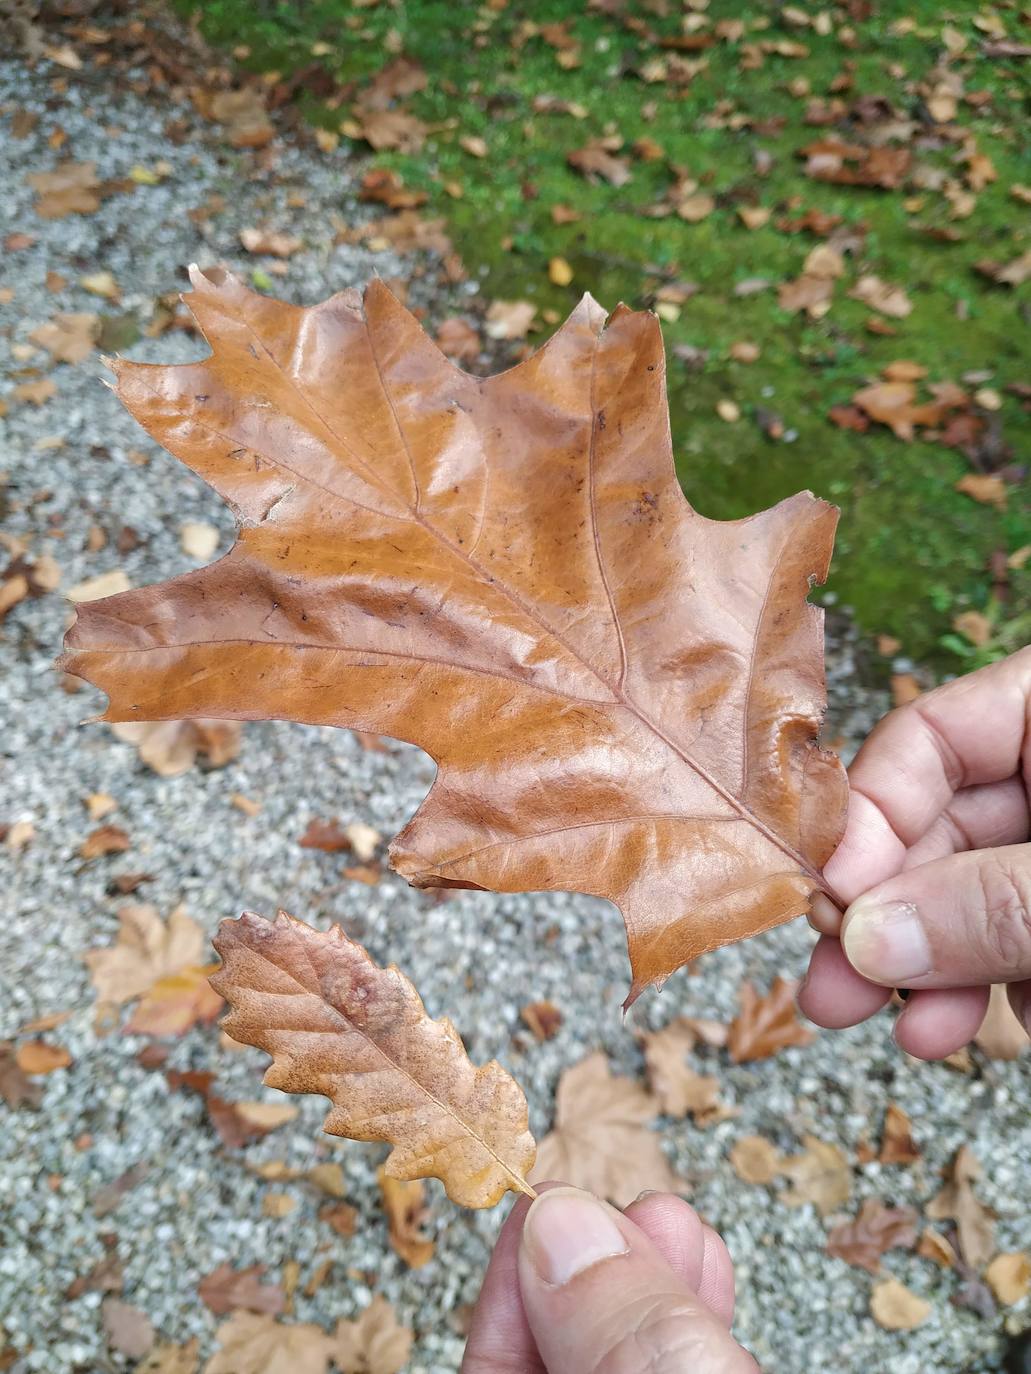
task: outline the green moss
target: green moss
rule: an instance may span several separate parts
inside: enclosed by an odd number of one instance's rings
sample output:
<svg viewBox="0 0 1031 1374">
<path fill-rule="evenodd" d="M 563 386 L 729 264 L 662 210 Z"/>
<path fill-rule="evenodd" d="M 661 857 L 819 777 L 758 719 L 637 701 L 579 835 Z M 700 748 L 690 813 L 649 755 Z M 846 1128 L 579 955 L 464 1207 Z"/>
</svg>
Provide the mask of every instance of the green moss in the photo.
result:
<svg viewBox="0 0 1031 1374">
<path fill-rule="evenodd" d="M 719 18 L 767 19 L 769 29 L 747 35 L 806 44 L 805 57 L 768 56 L 760 70 L 741 71 L 739 45 L 719 43 L 702 54 L 708 65 L 685 87 L 643 82 L 633 71 L 663 51 L 616 21 L 568 0 L 514 0 L 501 10 L 430 0 L 366 9 L 333 0 L 255 5 L 252 0 L 211 0 L 200 8 L 204 32 L 216 43 L 249 45 L 252 66 L 285 71 L 312 62 L 312 45 L 335 77 L 359 81 L 388 59 L 387 33 L 431 75 L 427 89 L 406 104 L 438 130 L 418 155 L 382 154 L 379 161 L 431 196 L 427 213 L 446 213 L 456 246 L 491 298 L 525 298 L 564 314 L 586 288 L 605 304 L 649 305 L 657 284 L 673 275 L 702 287 L 664 327 L 670 350 L 670 403 L 679 472 L 689 499 L 706 515 L 732 519 L 806 487 L 843 507 L 829 593 L 854 609 L 862 626 L 898 636 L 911 654 L 962 657 L 963 642 L 947 636 L 953 614 L 970 606 L 990 609 L 1004 643 L 1031 588 L 1031 572 L 1015 572 L 1008 604 L 992 601 L 990 558 L 1031 542 L 1026 486 L 1013 486 L 1007 511 L 977 504 L 953 488 L 969 467 L 963 456 L 934 442 L 903 443 L 883 428 L 860 435 L 833 427 L 826 415 L 895 358 L 915 359 L 935 382 L 986 369 L 1004 398 L 999 420 L 1016 455 L 1027 451 L 1028 417 L 1005 386 L 1026 379 L 1026 291 L 993 287 L 972 270 L 979 259 L 1008 260 L 1027 248 L 1026 211 L 1007 192 L 1028 175 L 1027 84 L 1018 62 L 984 58 L 974 17 L 993 8 L 963 1 L 943 12 L 932 0 L 880 5 L 870 21 L 853 23 L 855 42 L 783 26 L 774 3 L 722 3 Z M 810 127 L 789 83 L 804 77 L 814 97 L 829 98 L 833 81 L 849 68 L 852 86 L 841 98 L 884 96 L 911 118 L 921 115 L 915 87 L 939 59 L 941 26 L 948 21 L 967 38 L 972 61 L 961 65 L 968 89 L 990 93 L 986 106 L 962 108 L 958 119 L 999 173 L 968 220 L 949 222 L 944 198 L 928 191 L 919 210 L 906 206 L 906 192 L 828 186 L 805 177 L 798 148 L 839 131 Z M 908 291 L 915 307 L 890 339 L 866 331 L 867 308 L 845 294 L 856 273 L 852 262 L 829 315 L 817 323 L 779 311 L 774 290 L 736 299 L 731 287 L 744 278 L 765 277 L 774 285 L 798 273 L 814 240 L 768 227 L 748 232 L 734 206 L 749 200 L 782 210 L 791 200 L 867 227 L 859 263 Z M 590 184 L 566 165 L 566 154 L 612 126 L 630 143 L 647 136 L 719 199 L 715 213 L 696 225 L 641 215 L 671 183 L 666 163 L 633 160 L 631 181 L 622 187 Z M 524 28 L 530 18 L 539 25 L 563 21 L 579 45 L 580 67 L 562 70 L 553 47 Z M 763 134 L 706 125 L 721 100 L 776 129 Z M 532 98 L 545 93 L 584 105 L 587 118 L 533 113 Z M 661 36 L 679 32 L 679 6 L 665 19 L 632 4 L 627 10 Z M 918 150 L 920 160 L 956 176 L 957 144 Z M 793 441 L 770 440 L 755 418 L 759 407 L 777 413 Z M 761 346 L 761 358 L 750 366 L 729 360 L 730 344 L 745 338 Z M 568 289 L 549 283 L 546 263 L 562 255 L 575 271 Z M 706 350 L 706 363 L 691 372 L 671 352 L 678 343 Z M 489 158 L 472 158 L 456 140 L 473 133 L 488 141 Z M 940 243 L 919 230 L 950 225 L 964 233 L 962 242 Z M 580 212 L 580 222 L 556 227 L 549 212 L 559 202 Z M 308 100 L 305 113 L 330 128 L 342 115 Z M 724 398 L 739 404 L 742 420 L 727 425 L 715 411 Z M 759 147 L 773 159 L 768 175 L 757 176 L 752 158 Z M 892 33 L 893 22 L 912 19 L 914 32 Z M 1001 22 L 1013 28 L 1016 12 L 998 7 Z M 461 200 L 444 193 L 447 181 L 461 183 Z"/>
</svg>

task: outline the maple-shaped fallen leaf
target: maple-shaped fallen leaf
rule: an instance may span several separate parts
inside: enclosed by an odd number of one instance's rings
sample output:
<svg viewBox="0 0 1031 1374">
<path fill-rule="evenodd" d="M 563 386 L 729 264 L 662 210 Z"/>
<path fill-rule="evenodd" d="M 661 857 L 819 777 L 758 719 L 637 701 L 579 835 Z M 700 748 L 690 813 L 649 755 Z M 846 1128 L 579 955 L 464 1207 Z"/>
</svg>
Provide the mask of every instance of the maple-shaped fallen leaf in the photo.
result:
<svg viewBox="0 0 1031 1374">
<path fill-rule="evenodd" d="M 198 1294 L 207 1307 L 218 1316 L 237 1310 L 278 1315 L 285 1309 L 285 1296 L 280 1285 L 262 1283 L 261 1278 L 265 1271 L 265 1265 L 257 1264 L 235 1271 L 230 1264 L 223 1264 L 202 1278 L 198 1286 Z"/>
<path fill-rule="evenodd" d="M 926 1206 L 925 1214 L 933 1220 L 954 1220 L 957 1228 L 958 1249 L 963 1259 L 971 1269 L 979 1269 L 991 1258 L 995 1248 L 994 1213 L 974 1194 L 973 1186 L 980 1175 L 980 1163 L 970 1148 L 964 1144 L 957 1152 L 949 1169 L 949 1179 L 945 1186 Z"/>
<path fill-rule="evenodd" d="M 216 1331 L 218 1349 L 204 1367 L 204 1374 L 326 1374 L 333 1351 L 333 1343 L 322 1327 L 309 1323 L 283 1324 L 271 1315 L 236 1310 Z"/>
<path fill-rule="evenodd" d="M 401 1180 L 390 1177 L 382 1167 L 376 1172 L 384 1209 L 387 1215 L 391 1246 L 410 1268 L 422 1267 L 432 1258 L 435 1246 L 433 1238 L 425 1234 L 421 1228 L 428 1214 L 423 1183 L 419 1180 Z"/>
<path fill-rule="evenodd" d="M 687 1064 L 686 1057 L 696 1045 L 698 1036 L 689 1018 L 679 1017 L 659 1031 L 642 1034 L 649 1084 L 659 1103 L 664 1114 L 678 1118 L 691 1114 L 699 1125 L 704 1125 L 726 1114 L 727 1109 L 721 1107 L 718 1101 L 718 1078 L 699 1074 Z"/>
<path fill-rule="evenodd" d="M 384 1166 L 393 1179 L 440 1178 L 453 1201 L 471 1207 L 493 1206 L 508 1189 L 532 1193 L 525 1178 L 536 1154 L 523 1093 L 496 1061 L 474 1069 L 450 1020 L 432 1021 L 411 982 L 395 967 L 381 968 L 337 926 L 322 933 L 281 912 L 273 924 L 252 913 L 222 924 L 215 943 L 224 965 L 211 982 L 232 1007 L 223 1024 L 232 1038 L 262 1048 L 274 1058 L 263 1081 L 284 1091 L 323 1094 L 334 1103 L 323 1126 L 328 1132 L 359 1140 L 390 1142 L 394 1147 Z"/>
<path fill-rule="evenodd" d="M 201 967 L 206 939 L 200 927 L 180 905 L 171 913 L 166 924 L 152 905 L 130 904 L 121 908 L 118 914 L 120 925 L 117 943 L 108 947 L 89 951 L 84 955 L 99 1002 L 118 1006 L 141 997 L 152 989 L 159 981 L 184 969 Z"/>
<path fill-rule="evenodd" d="M 776 976 L 766 996 L 758 995 L 750 982 L 743 983 L 740 990 L 741 1011 L 729 1026 L 727 1042 L 732 1061 L 737 1063 L 766 1058 L 789 1046 L 803 1046 L 812 1042 L 815 1034 L 799 1022 L 795 998 L 796 982 Z"/>
<path fill-rule="evenodd" d="M 356 1321 L 339 1320 L 332 1339 L 332 1356 L 335 1366 L 344 1374 L 399 1374 L 409 1360 L 414 1333 L 399 1324 L 392 1306 L 380 1295 L 376 1295 Z"/>
<path fill-rule="evenodd" d="M 827 1243 L 828 1253 L 876 1274 L 881 1270 L 880 1258 L 887 1250 L 895 1248 L 912 1248 L 916 1241 L 917 1212 L 911 1207 L 888 1208 L 877 1199 L 866 1199 L 854 1220 L 838 1225 L 831 1230 Z"/>
<path fill-rule="evenodd" d="M 115 361 L 119 395 L 143 426 L 223 493 L 243 522 L 235 548 L 217 563 L 159 586 L 80 606 L 63 666 L 109 692 L 106 720 L 281 717 L 393 735 L 423 747 L 439 764 L 432 792 L 393 846 L 393 865 L 415 885 L 589 892 L 617 902 L 628 925 L 634 995 L 702 952 L 803 913 L 842 831 L 848 790 L 841 763 L 815 746 L 823 705 L 822 614 L 805 596 L 826 575 L 837 511 L 805 492 L 745 521 L 711 522 L 689 508 L 675 479 L 665 398 L 662 341 L 656 317 L 619 308 L 610 318 L 587 296 L 546 346 L 511 370 L 484 380 L 456 370 L 381 282 L 305 310 L 252 293 L 225 271 L 194 272 L 190 304 L 214 351 L 206 361 L 170 367 Z"/>
<path fill-rule="evenodd" d="M 647 1126 L 660 1112 L 660 1104 L 639 1084 L 628 1077 L 612 1076 L 605 1053 L 595 1052 L 563 1073 L 556 1094 L 554 1129 L 540 1144 L 531 1181 L 559 1180 L 590 1191 L 622 1207 L 630 1203 L 643 1189 L 678 1192 L 684 1183 L 675 1175 L 662 1149 L 661 1138 Z"/>
</svg>

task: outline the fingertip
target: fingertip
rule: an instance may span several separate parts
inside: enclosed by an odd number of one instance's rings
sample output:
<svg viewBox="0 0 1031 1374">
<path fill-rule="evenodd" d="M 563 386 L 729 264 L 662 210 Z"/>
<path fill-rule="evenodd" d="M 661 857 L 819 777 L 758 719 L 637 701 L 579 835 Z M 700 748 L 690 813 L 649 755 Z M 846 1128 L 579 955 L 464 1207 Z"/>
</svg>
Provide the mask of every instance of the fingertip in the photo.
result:
<svg viewBox="0 0 1031 1374">
<path fill-rule="evenodd" d="M 865 979 L 851 967 L 836 937 L 821 936 L 811 954 L 808 974 L 798 994 L 798 1006 L 810 1020 L 827 1029 L 843 1029 L 862 1022 L 883 1008 L 891 998 L 891 990 Z"/>
<path fill-rule="evenodd" d="M 704 1235 L 705 1228 L 695 1209 L 683 1199 L 671 1193 L 652 1192 L 638 1198 L 624 1210 L 624 1216 L 646 1235 L 673 1271 L 693 1290 L 698 1291 L 703 1280 L 705 1254 Z"/>
<path fill-rule="evenodd" d="M 810 911 L 808 915 L 809 924 L 818 934 L 837 937 L 840 932 L 843 916 L 842 911 L 824 893 L 817 893 L 812 898 Z"/>
<path fill-rule="evenodd" d="M 697 1290 L 699 1297 L 729 1328 L 733 1320 L 735 1301 L 735 1292 L 733 1264 L 726 1241 L 712 1228 L 706 1224 L 702 1226 L 703 1242 L 702 1275 Z"/>
<path fill-rule="evenodd" d="M 896 1020 L 893 1035 L 899 1047 L 912 1056 L 925 1060 L 937 1060 L 954 1053 L 970 1042 L 978 1031 L 987 1008 L 990 988 L 982 986 L 913 991 Z"/>
</svg>

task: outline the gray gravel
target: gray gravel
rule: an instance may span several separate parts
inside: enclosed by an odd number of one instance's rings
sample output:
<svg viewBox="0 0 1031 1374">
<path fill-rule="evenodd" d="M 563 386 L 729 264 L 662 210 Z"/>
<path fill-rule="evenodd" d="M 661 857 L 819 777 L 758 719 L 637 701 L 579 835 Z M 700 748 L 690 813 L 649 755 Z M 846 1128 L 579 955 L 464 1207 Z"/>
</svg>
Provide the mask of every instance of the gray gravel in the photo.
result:
<svg viewBox="0 0 1031 1374">
<path fill-rule="evenodd" d="M 225 770 L 159 779 L 103 727 L 77 724 L 98 705 L 94 693 L 65 694 L 50 666 L 68 616 L 61 595 L 21 603 L 7 619 L 2 640 L 0 821 L 32 820 L 36 838 L 16 855 L 0 846 L 0 1037 L 51 1011 L 73 1014 L 50 1038 L 70 1048 L 74 1066 L 48 1076 L 40 1112 L 0 1110 L 0 1327 L 18 1352 L 14 1372 L 121 1369 L 101 1330 L 99 1293 L 66 1301 L 65 1288 L 104 1254 L 101 1234 L 115 1231 L 130 1301 L 146 1311 L 165 1340 L 198 1336 L 208 1354 L 216 1321 L 195 1295 L 198 1279 L 221 1263 L 301 1264 L 295 1318 L 325 1324 L 361 1310 L 375 1285 L 417 1330 L 413 1372 L 456 1370 L 461 1354 L 455 1311 L 473 1299 L 504 1207 L 488 1214 L 460 1213 L 430 1184 L 437 1258 L 413 1273 L 390 1250 L 373 1180 L 382 1151 L 320 1136 L 321 1100 L 303 1100 L 297 1120 L 241 1151 L 225 1151 L 203 1119 L 201 1103 L 135 1062 L 142 1038 L 93 1030 L 93 997 L 81 953 L 114 940 L 120 900 L 106 893 L 112 875 L 145 870 L 154 877 L 139 894 L 166 914 L 180 901 L 208 932 L 245 907 L 270 914 L 280 904 L 318 926 L 337 918 L 380 959 L 396 959 L 413 977 L 433 1013 L 451 1013 L 477 1061 L 497 1054 L 527 1089 L 535 1130 L 547 1130 L 557 1075 L 595 1047 L 606 1049 L 617 1071 L 640 1075 L 641 1054 L 618 1009 L 628 983 L 623 932 L 614 909 L 580 896 L 460 893 L 440 903 L 389 875 L 374 889 L 340 879 L 341 859 L 297 847 L 309 818 L 364 820 L 389 837 L 413 811 L 431 783 L 432 764 L 411 747 L 366 753 L 349 732 L 276 724 L 247 726 L 241 756 Z M 725 1234 L 739 1270 L 738 1332 L 771 1374 L 823 1369 L 901 1373 L 998 1369 L 1002 1330 L 1028 1323 L 1028 1305 L 990 1321 L 949 1304 L 956 1280 L 930 1263 L 895 1251 L 885 1268 L 933 1302 L 933 1317 L 914 1334 L 881 1332 L 869 1315 L 870 1276 L 824 1254 L 826 1226 L 810 1207 L 788 1209 L 775 1190 L 741 1184 L 726 1159 L 738 1135 L 764 1133 L 790 1152 L 807 1131 L 854 1151 L 862 1139 L 877 1139 L 887 1101 L 906 1104 L 925 1158 L 908 1168 L 859 1168 L 855 1196 L 924 1203 L 958 1145 L 969 1143 L 986 1166 L 982 1195 L 998 1212 L 1001 1249 L 1028 1245 L 1031 1062 L 984 1064 L 969 1075 L 909 1060 L 892 1045 L 884 1015 L 870 1024 L 737 1069 L 707 1052 L 737 1117 L 708 1130 L 666 1122 L 662 1134 L 701 1211 Z M 0 358 L 10 377 L 27 364 L 8 351 L 55 311 L 112 309 L 74 286 L 50 293 L 44 274 L 112 270 L 124 293 L 121 309 L 146 314 L 155 295 L 181 285 L 181 264 L 225 260 L 249 271 L 237 248 L 238 228 L 267 220 L 306 239 L 276 292 L 309 302 L 372 274 L 407 275 L 413 263 L 332 243 L 334 215 L 349 222 L 368 213 L 354 204 L 354 164 L 281 141 L 269 172 L 201 127 L 180 147 L 163 134 L 169 109 L 73 82 L 60 98 L 18 64 L 0 65 L 0 105 L 41 115 L 29 138 L 0 140 L 5 229 L 36 233 L 37 244 L 3 264 L 14 301 L 0 307 Z M 222 504 L 191 474 L 153 446 L 99 383 L 99 362 L 53 368 L 59 396 L 41 408 L 12 404 L 0 428 L 9 509 L 3 526 L 58 559 L 64 587 L 120 565 L 137 585 L 193 567 L 178 545 L 182 521 L 207 520 L 232 536 Z M 637 1006 L 633 1017 L 655 1026 L 681 1011 L 729 1020 L 740 981 L 801 973 L 811 936 L 799 923 L 709 956 Z M 110 198 L 96 214 L 47 222 L 35 217 L 24 175 L 56 163 L 46 139 L 57 125 L 68 135 L 62 155 L 95 159 L 106 178 L 165 159 L 173 168 L 161 184 Z M 279 1159 L 299 1168 L 330 1157 L 342 1163 L 362 1220 L 353 1239 L 340 1239 L 315 1217 L 321 1200 L 302 1184 L 266 1184 L 244 1165 Z M 222 1049 L 214 1032 L 198 1030 L 173 1043 L 169 1066 L 214 1069 L 226 1097 L 283 1099 L 259 1084 L 263 1055 Z M 830 651 L 835 728 L 854 744 L 885 704 L 857 685 L 855 638 L 840 627 Z M 131 851 L 83 867 L 75 851 L 90 827 L 82 800 L 95 791 L 111 793 Z M 554 1041 L 538 1046 L 520 1028 L 519 1007 L 542 997 L 560 1004 L 566 1019 Z M 107 1217 L 96 1219 L 90 1203 L 99 1190 L 141 1161 L 150 1171 Z M 166 361 L 197 356 L 198 343 L 174 331 L 131 347 L 131 357 Z M 84 548 L 89 526 L 134 527 L 142 542 L 126 556 Z M 436 321 L 462 304 L 462 286 L 444 295 L 427 275 L 414 291 Z M 202 230 L 184 214 L 217 191 L 228 208 Z M 297 1198 L 296 1210 L 280 1221 L 262 1215 L 269 1187 Z M 335 1267 L 314 1298 L 302 1293 L 310 1274 L 328 1257 Z M 230 804 L 234 792 L 262 803 L 252 818 Z M 289 191 L 304 191 L 304 208 L 286 205 Z"/>
</svg>

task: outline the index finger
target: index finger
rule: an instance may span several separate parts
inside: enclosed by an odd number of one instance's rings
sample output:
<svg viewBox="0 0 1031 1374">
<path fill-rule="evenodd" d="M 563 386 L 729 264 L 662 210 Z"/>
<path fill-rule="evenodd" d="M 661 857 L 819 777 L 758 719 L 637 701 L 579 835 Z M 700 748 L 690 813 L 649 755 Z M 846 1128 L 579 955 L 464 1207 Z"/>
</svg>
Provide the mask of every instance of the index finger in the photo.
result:
<svg viewBox="0 0 1031 1374">
<path fill-rule="evenodd" d="M 959 789 L 1011 778 L 1022 768 L 1031 777 L 1031 729 L 1027 726 L 1031 699 L 1031 648 L 1025 648 L 1008 658 L 949 683 L 888 714 L 864 743 L 850 770 L 850 812 L 844 837 L 823 871 L 828 883 L 847 902 L 900 871 L 908 849 L 926 832 Z"/>
</svg>

